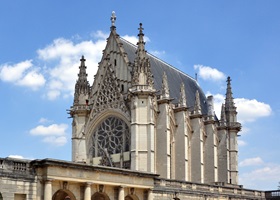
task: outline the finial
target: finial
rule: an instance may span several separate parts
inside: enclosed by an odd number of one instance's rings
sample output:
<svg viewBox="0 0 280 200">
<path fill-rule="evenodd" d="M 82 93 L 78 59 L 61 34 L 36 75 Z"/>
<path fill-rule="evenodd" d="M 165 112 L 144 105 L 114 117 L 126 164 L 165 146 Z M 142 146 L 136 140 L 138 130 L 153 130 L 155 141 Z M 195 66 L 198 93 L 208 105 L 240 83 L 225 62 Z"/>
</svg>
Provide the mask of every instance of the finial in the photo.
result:
<svg viewBox="0 0 280 200">
<path fill-rule="evenodd" d="M 83 54 L 80 60 L 81 62 L 85 62 L 87 60 L 83 57 L 85 56 Z"/>
<path fill-rule="evenodd" d="M 116 18 L 115 11 L 112 11 L 112 14 L 110 20 L 111 18 L 111 31 L 115 29 L 115 24 Z"/>
<path fill-rule="evenodd" d="M 186 107 L 187 106 L 186 103 L 186 99 L 185 86 L 183 82 L 182 81 L 180 88 L 180 96 L 179 103 L 181 107 Z"/>
<path fill-rule="evenodd" d="M 139 34 L 143 34 L 144 27 L 143 29 L 142 24 L 141 22 L 139 25 L 141 27 L 138 28 L 139 32 Z"/>
</svg>

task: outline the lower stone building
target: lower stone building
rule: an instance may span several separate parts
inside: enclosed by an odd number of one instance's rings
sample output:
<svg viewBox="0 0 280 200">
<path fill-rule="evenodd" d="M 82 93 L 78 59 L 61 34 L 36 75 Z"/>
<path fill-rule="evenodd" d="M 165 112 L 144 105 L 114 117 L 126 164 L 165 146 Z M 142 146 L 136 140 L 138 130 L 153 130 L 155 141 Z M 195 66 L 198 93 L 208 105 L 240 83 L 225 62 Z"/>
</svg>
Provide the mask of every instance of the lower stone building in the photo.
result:
<svg viewBox="0 0 280 200">
<path fill-rule="evenodd" d="M 19 200 L 129 200 L 210 199 L 265 199 L 265 192 L 245 189 L 238 184 L 238 152 L 237 135 L 241 128 L 241 124 L 237 120 L 237 114 L 231 87 L 231 80 L 228 76 L 225 102 L 221 106 L 220 120 L 214 112 L 212 96 L 206 97 L 196 80 L 165 62 L 146 52 L 142 24 L 140 24 L 137 45 L 132 44 L 119 36 L 116 31 L 115 22 L 116 18 L 113 12 L 111 19 L 111 32 L 92 85 L 88 83 L 85 63 L 86 59 L 82 55 L 78 77 L 75 87 L 74 101 L 68 112 L 72 118 L 72 162 L 51 159 L 35 160 L 21 160 L 8 158 L 0 159 L 0 200 L 12 199 Z"/>
<path fill-rule="evenodd" d="M 65 200 L 69 199 L 74 200 L 151 200 L 192 199 L 196 200 L 215 199 L 265 199 L 265 192 L 245 189 L 240 186 L 221 183 L 211 184 L 204 184 L 191 182 L 160 178 L 158 174 L 103 166 L 94 166 L 86 164 L 50 159 L 36 160 L 30 161 L 8 158 L 0 159 L 0 200 Z"/>
</svg>

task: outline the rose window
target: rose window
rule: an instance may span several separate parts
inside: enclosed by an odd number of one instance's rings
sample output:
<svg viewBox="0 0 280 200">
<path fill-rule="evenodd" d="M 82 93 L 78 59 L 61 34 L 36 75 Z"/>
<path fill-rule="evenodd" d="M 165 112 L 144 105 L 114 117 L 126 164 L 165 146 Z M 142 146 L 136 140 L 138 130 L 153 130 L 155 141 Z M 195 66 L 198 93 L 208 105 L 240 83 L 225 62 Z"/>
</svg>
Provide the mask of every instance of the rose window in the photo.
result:
<svg viewBox="0 0 280 200">
<path fill-rule="evenodd" d="M 127 125 L 124 121 L 119 118 L 110 116 L 112 117 L 107 118 L 99 124 L 99 125 L 94 131 L 91 138 L 91 143 L 92 145 L 90 149 L 90 153 L 92 157 L 101 157 L 105 155 L 103 154 L 110 154 L 108 155 L 117 154 L 123 152 L 129 151 L 130 138 L 129 129 Z"/>
</svg>

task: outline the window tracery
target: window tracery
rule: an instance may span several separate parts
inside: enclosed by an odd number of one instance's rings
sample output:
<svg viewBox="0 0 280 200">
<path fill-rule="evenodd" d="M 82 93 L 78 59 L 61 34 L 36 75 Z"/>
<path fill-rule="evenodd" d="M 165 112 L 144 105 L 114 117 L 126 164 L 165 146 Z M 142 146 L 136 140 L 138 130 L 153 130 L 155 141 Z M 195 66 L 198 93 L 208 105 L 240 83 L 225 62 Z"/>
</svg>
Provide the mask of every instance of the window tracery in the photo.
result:
<svg viewBox="0 0 280 200">
<path fill-rule="evenodd" d="M 129 129 L 127 125 L 124 121 L 119 118 L 111 116 L 110 116 L 100 123 L 100 124 L 94 131 L 91 137 L 91 141 L 92 145 L 90 151 L 92 157 L 102 157 L 127 151 L 129 151 L 130 145 L 130 138 Z"/>
</svg>

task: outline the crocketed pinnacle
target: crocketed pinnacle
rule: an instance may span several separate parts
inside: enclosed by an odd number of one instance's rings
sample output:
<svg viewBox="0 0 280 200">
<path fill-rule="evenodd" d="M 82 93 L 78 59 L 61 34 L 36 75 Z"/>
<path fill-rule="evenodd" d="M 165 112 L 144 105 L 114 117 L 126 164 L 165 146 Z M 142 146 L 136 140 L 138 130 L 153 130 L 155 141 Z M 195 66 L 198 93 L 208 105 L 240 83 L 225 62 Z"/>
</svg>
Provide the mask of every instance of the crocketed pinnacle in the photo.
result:
<svg viewBox="0 0 280 200">
<path fill-rule="evenodd" d="M 181 107 L 186 107 L 187 106 L 186 99 L 185 86 L 183 82 L 182 81 L 180 88 L 180 94 L 179 103 Z"/>
<path fill-rule="evenodd" d="M 162 92 L 161 97 L 163 99 L 169 99 L 170 97 L 169 91 L 169 87 L 166 73 L 164 72 L 166 71 L 164 71 L 162 79 L 162 85 L 161 94 Z"/>
<path fill-rule="evenodd" d="M 89 87 L 90 89 L 89 83 L 87 79 L 86 67 L 85 62 L 86 60 L 83 55 L 81 59 L 80 58 L 81 63 L 79 67 L 79 70 L 78 79 L 75 86 L 75 94 L 78 95 L 83 93 L 84 94 L 88 94 L 89 92 Z"/>
<path fill-rule="evenodd" d="M 232 95 L 231 80 L 229 76 L 227 79 L 227 89 L 226 94 L 225 105 L 225 109 L 234 109 L 235 107 L 234 102 L 233 98 L 234 99 Z"/>
<path fill-rule="evenodd" d="M 139 29 L 138 27 L 139 33 L 138 35 L 139 39 L 137 43 L 138 48 L 137 49 L 137 54 L 138 58 L 142 59 L 145 58 L 146 54 L 145 48 L 144 35 L 143 30 L 145 29 L 142 27 L 142 23 L 138 24 L 140 25 Z"/>
</svg>

